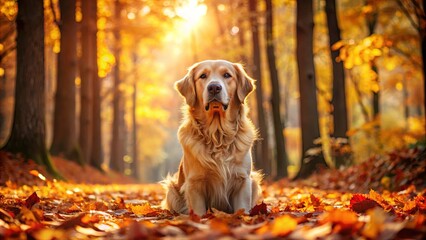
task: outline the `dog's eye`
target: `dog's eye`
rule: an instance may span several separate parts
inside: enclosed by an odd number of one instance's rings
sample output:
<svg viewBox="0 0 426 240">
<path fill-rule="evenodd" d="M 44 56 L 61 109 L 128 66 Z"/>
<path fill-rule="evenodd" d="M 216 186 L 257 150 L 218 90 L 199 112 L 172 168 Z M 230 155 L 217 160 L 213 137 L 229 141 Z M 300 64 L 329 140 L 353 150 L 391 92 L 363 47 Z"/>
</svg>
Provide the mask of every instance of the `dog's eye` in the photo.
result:
<svg viewBox="0 0 426 240">
<path fill-rule="evenodd" d="M 203 73 L 202 76 L 201 74 L 199 78 L 203 79 L 207 78 L 207 75 Z"/>
<path fill-rule="evenodd" d="M 231 78 L 232 77 L 229 73 L 225 73 L 224 76 L 224 78 Z"/>
</svg>

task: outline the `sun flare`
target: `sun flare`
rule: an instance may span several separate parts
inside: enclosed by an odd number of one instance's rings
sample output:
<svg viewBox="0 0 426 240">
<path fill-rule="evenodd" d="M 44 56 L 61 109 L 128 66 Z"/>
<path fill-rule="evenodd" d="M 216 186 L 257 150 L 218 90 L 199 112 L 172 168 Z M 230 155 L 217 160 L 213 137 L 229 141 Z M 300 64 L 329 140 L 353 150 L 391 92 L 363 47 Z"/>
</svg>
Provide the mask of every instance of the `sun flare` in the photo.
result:
<svg viewBox="0 0 426 240">
<path fill-rule="evenodd" d="M 204 1 L 194 0 L 187 0 L 180 3 L 176 9 L 176 14 L 180 17 L 184 19 L 188 29 L 192 29 L 194 27 L 201 21 L 202 17 L 206 14 L 207 10 L 207 5 L 202 2 Z"/>
</svg>

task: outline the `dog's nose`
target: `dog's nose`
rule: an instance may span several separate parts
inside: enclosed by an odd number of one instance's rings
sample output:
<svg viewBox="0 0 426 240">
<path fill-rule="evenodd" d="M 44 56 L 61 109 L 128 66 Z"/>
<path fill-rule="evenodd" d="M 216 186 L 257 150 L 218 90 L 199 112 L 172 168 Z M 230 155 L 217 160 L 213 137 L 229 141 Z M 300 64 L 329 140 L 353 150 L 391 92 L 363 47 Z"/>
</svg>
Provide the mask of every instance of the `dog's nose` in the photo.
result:
<svg viewBox="0 0 426 240">
<path fill-rule="evenodd" d="M 219 93 L 220 93 L 221 89 L 222 91 L 222 86 L 218 83 L 212 83 L 208 85 L 207 89 L 210 94 L 215 95 Z"/>
</svg>

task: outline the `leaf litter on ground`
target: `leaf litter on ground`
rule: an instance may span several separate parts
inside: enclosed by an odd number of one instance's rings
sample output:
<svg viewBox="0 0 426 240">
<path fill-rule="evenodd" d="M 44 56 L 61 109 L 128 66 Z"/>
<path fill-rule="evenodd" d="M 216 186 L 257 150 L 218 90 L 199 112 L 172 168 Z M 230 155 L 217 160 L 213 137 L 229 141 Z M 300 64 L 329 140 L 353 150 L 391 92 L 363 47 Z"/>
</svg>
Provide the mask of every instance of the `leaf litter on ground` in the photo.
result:
<svg viewBox="0 0 426 240">
<path fill-rule="evenodd" d="M 361 164 L 344 170 L 328 170 L 313 176 L 308 180 L 295 182 L 284 180 L 263 185 L 262 200 L 247 213 L 240 211 L 230 214 L 213 209 L 203 216 L 199 216 L 193 213 L 186 215 L 173 213 L 160 207 L 161 201 L 164 197 L 164 191 L 159 184 L 83 184 L 60 182 L 44 176 L 39 170 L 31 169 L 19 174 L 29 179 L 33 177 L 39 179 L 35 185 L 24 185 L 6 181 L 0 189 L 0 239 L 152 239 L 167 238 L 190 239 L 275 239 L 279 238 L 300 239 L 424 239 L 426 235 L 426 192 L 419 178 L 411 178 L 402 185 L 394 184 L 397 189 L 388 189 L 378 175 L 374 183 L 370 176 L 371 185 L 380 187 L 357 191 L 344 188 L 342 184 L 330 181 L 331 174 L 338 171 L 339 176 L 347 176 L 356 172 L 359 176 L 345 179 L 340 179 L 348 183 L 361 185 L 360 177 L 365 169 L 374 169 L 376 175 L 384 171 Z M 406 171 L 402 166 L 414 169 L 406 161 L 394 154 L 393 158 L 386 155 L 387 160 L 379 162 L 379 166 Z M 418 168 L 415 172 L 424 172 L 424 164 L 413 155 L 411 160 L 416 162 Z"/>
</svg>

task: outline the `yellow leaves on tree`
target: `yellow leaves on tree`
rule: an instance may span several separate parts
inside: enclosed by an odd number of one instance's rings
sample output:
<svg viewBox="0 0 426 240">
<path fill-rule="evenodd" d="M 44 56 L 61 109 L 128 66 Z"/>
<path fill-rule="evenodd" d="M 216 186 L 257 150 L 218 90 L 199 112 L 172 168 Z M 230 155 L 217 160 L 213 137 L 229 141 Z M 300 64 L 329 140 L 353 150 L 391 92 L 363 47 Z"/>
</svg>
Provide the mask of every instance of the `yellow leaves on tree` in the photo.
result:
<svg viewBox="0 0 426 240">
<path fill-rule="evenodd" d="M 1 0 L 0 3 L 0 11 L 8 20 L 13 21 L 17 14 L 17 9 L 18 11 L 16 0 Z"/>
<path fill-rule="evenodd" d="M 386 39 L 385 36 L 378 34 L 373 34 L 357 42 L 353 40 L 345 41 L 342 40 L 336 43 L 332 47 L 333 51 L 340 49 L 340 53 L 337 61 L 343 61 L 345 69 L 351 69 L 355 66 L 359 66 L 365 63 L 369 63 L 373 61 L 378 57 L 383 55 L 389 51 L 389 48 L 392 44 L 392 42 Z"/>
</svg>

